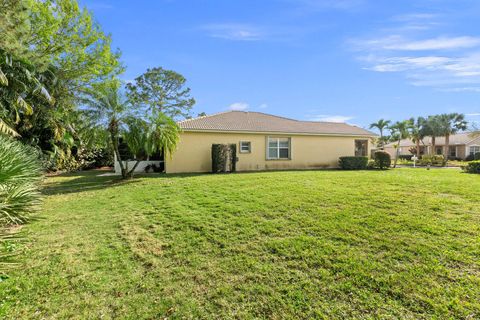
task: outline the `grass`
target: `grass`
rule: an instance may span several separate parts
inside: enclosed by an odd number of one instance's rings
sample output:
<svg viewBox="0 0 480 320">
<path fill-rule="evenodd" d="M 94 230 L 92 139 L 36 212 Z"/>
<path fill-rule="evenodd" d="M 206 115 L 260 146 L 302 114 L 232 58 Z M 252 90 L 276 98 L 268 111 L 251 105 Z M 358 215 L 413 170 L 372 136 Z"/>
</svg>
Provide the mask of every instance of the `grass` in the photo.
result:
<svg viewBox="0 0 480 320">
<path fill-rule="evenodd" d="M 302 171 L 215 175 L 150 176 L 122 183 L 111 177 L 98 177 L 92 172 L 48 178 L 44 187 L 45 201 L 40 217 L 22 229 L 23 242 L 16 244 L 16 251 L 23 256 L 22 265 L 0 284 L 0 318 L 13 319 L 33 318 L 112 319 L 208 318 L 269 319 L 327 318 L 401 318 L 405 319 L 448 318 L 480 318 L 480 178 L 455 170 L 398 169 L 386 171 Z"/>
</svg>

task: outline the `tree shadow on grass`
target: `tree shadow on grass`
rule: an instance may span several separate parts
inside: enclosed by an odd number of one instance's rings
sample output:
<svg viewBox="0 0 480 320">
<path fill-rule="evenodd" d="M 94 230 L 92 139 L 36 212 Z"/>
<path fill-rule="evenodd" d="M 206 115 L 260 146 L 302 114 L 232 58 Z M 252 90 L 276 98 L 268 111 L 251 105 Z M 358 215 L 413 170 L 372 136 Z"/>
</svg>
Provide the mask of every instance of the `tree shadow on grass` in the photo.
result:
<svg viewBox="0 0 480 320">
<path fill-rule="evenodd" d="M 88 170 L 90 171 L 85 171 L 63 174 L 49 178 L 50 180 L 43 187 L 41 191 L 43 195 L 51 195 L 75 193 L 103 189 L 110 187 L 123 185 L 134 182 L 136 180 L 122 180 L 120 176 L 108 175 L 110 176 L 101 176 L 102 174 L 108 172 L 97 170 Z"/>
<path fill-rule="evenodd" d="M 126 180 L 117 175 L 101 175 L 103 174 L 112 172 L 101 170 L 89 170 L 63 174 L 49 178 L 49 181 L 43 187 L 41 191 L 43 195 L 51 195 L 75 193 L 97 190 L 113 187 L 136 183 L 146 178 L 151 179 L 174 178 L 185 178 L 198 176 L 203 174 L 196 173 L 168 174 L 162 173 L 136 174 L 134 178 Z"/>
</svg>

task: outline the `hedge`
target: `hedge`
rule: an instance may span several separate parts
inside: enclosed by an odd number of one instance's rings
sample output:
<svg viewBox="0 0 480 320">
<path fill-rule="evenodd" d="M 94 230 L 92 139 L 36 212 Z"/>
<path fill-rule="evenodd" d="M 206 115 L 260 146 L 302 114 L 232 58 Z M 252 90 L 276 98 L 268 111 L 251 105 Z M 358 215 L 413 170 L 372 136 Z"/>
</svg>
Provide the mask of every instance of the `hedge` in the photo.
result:
<svg viewBox="0 0 480 320">
<path fill-rule="evenodd" d="M 480 174 L 480 160 L 476 160 L 470 162 L 464 167 L 463 168 L 465 172 L 469 173 Z"/>
<path fill-rule="evenodd" d="M 362 170 L 367 169 L 368 159 L 368 157 L 350 156 L 339 157 L 339 167 L 344 170 Z"/>
<path fill-rule="evenodd" d="M 421 159 L 419 160 L 418 164 L 427 166 L 425 165 L 441 166 L 445 166 L 446 162 L 444 156 L 442 155 L 423 155 Z"/>
</svg>

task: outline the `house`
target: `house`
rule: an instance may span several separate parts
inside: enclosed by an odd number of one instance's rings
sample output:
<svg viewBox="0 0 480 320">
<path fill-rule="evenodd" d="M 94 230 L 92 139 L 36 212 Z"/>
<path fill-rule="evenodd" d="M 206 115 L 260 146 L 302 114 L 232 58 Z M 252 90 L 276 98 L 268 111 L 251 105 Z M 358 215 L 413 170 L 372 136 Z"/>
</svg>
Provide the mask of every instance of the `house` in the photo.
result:
<svg viewBox="0 0 480 320">
<path fill-rule="evenodd" d="M 465 132 L 450 136 L 449 147 L 448 153 L 451 158 L 464 159 L 470 155 L 480 152 L 480 134 L 473 132 Z M 435 142 L 435 150 L 432 149 L 431 137 L 425 137 L 420 143 L 420 154 L 432 154 L 443 155 L 445 150 L 445 137 L 436 137 Z M 399 155 L 413 155 L 416 151 L 416 144 L 409 139 L 400 140 L 399 149 Z M 391 154 L 392 158 L 396 158 L 396 151 L 395 147 L 398 143 L 392 143 L 385 145 L 384 150 Z"/>
<path fill-rule="evenodd" d="M 177 150 L 165 159 L 165 171 L 169 173 L 192 172 L 210 172 L 212 168 L 211 152 L 213 144 L 236 144 L 236 155 L 238 160 L 236 167 L 237 171 L 271 170 L 288 169 L 333 168 L 338 166 L 339 156 L 368 156 L 373 145 L 370 140 L 376 135 L 369 131 L 349 124 L 311 121 L 301 121 L 257 112 L 229 111 L 182 121 L 178 123 L 182 130 Z"/>
</svg>

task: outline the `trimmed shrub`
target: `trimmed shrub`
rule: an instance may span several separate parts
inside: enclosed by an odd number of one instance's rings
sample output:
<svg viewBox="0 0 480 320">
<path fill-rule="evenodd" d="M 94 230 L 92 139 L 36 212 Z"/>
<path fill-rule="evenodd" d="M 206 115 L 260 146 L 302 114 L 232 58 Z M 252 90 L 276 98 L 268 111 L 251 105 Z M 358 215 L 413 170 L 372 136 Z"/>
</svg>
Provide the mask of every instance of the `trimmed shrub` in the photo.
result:
<svg viewBox="0 0 480 320">
<path fill-rule="evenodd" d="M 391 157 L 389 153 L 384 151 L 376 151 L 374 155 L 374 164 L 375 168 L 383 169 L 387 169 L 390 168 L 391 164 Z"/>
<path fill-rule="evenodd" d="M 339 167 L 344 170 L 363 170 L 367 168 L 368 161 L 368 157 L 350 156 L 339 157 Z"/>
<path fill-rule="evenodd" d="M 444 156 L 442 155 L 423 155 L 421 159 L 419 160 L 418 164 L 428 166 L 426 165 L 437 166 L 445 166 L 446 162 Z"/>
<path fill-rule="evenodd" d="M 398 158 L 402 160 L 404 160 L 411 161 L 411 160 L 413 156 L 413 154 L 411 155 L 399 155 L 399 157 Z"/>
<path fill-rule="evenodd" d="M 469 162 L 464 168 L 463 166 L 464 171 L 468 173 L 480 174 L 480 160 L 476 160 Z"/>
</svg>

